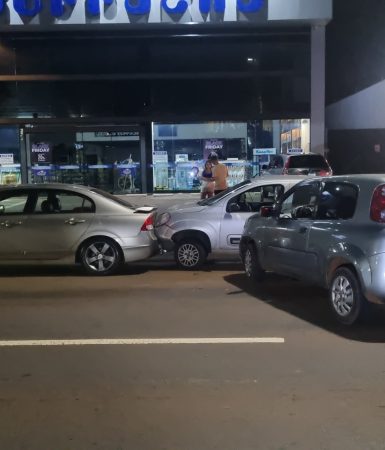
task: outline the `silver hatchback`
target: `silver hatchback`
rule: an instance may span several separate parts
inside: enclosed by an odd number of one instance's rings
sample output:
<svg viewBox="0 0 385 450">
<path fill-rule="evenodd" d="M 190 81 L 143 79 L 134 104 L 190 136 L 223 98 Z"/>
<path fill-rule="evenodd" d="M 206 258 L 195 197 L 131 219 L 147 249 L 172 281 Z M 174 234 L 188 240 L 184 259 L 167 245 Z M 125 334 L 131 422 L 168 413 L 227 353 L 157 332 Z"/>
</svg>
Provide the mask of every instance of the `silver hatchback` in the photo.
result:
<svg viewBox="0 0 385 450">
<path fill-rule="evenodd" d="M 287 190 L 300 181 L 301 177 L 282 176 L 278 177 L 273 176 L 266 178 L 261 177 L 243 182 L 226 190 L 214 197 L 196 202 L 175 205 L 164 210 L 158 209 L 155 222 L 155 232 L 163 248 L 168 251 L 174 251 L 175 259 L 180 268 L 191 270 L 199 268 L 210 254 L 217 258 L 225 259 L 238 254 L 239 244 L 245 222 L 249 217 L 259 212 L 262 206 L 271 205 Z"/>
<path fill-rule="evenodd" d="M 0 264 L 35 264 L 50 263 L 71 264 L 80 263 L 89 274 L 106 275 L 115 272 L 121 263 L 144 259 L 151 256 L 158 251 L 158 245 L 153 230 L 153 215 L 150 208 L 137 208 L 101 190 L 82 186 L 59 184 L 43 184 L 39 185 L 25 185 L 4 187 L 0 188 Z"/>
<path fill-rule="evenodd" d="M 302 182 L 285 194 L 280 201 L 272 207 L 261 208 L 261 215 L 251 217 L 246 223 L 240 245 L 240 252 L 244 263 L 246 275 L 253 280 L 262 281 L 265 271 L 271 271 L 328 288 L 331 308 L 336 318 L 343 324 L 353 324 L 361 317 L 368 302 L 383 304 L 385 300 L 385 175 L 350 175 L 310 179 Z"/>
</svg>

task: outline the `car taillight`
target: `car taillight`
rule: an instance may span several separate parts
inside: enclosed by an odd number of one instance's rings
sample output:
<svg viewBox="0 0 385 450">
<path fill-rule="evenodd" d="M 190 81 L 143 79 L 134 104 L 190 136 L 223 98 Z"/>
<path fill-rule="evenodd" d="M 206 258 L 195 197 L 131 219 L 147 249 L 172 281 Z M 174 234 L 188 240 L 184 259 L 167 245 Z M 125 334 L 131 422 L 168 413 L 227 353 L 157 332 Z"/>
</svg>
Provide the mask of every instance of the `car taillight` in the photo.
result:
<svg viewBox="0 0 385 450">
<path fill-rule="evenodd" d="M 150 214 L 146 219 L 143 224 L 141 228 L 141 231 L 149 231 L 153 229 L 154 222 L 154 218 L 153 214 Z"/>
<path fill-rule="evenodd" d="M 290 157 L 288 157 L 283 168 L 283 172 L 281 173 L 285 174 L 288 174 L 289 172 L 289 167 Z"/>
<path fill-rule="evenodd" d="M 385 185 L 379 185 L 375 190 L 372 196 L 371 204 L 370 209 L 370 217 L 373 221 L 381 223 L 385 223 Z"/>
</svg>

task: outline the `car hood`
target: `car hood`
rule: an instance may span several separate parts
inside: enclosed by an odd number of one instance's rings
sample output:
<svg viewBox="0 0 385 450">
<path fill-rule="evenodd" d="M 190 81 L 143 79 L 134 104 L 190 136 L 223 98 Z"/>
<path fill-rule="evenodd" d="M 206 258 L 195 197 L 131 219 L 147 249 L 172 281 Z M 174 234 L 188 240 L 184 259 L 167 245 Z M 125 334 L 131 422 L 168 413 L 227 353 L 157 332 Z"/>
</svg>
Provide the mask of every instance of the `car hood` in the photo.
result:
<svg viewBox="0 0 385 450">
<path fill-rule="evenodd" d="M 179 213 L 184 213 L 199 212 L 207 208 L 207 206 L 205 205 L 200 205 L 195 201 L 196 202 L 191 202 L 180 204 L 178 204 L 171 206 L 167 208 L 167 212 L 172 213 L 178 212 Z"/>
</svg>

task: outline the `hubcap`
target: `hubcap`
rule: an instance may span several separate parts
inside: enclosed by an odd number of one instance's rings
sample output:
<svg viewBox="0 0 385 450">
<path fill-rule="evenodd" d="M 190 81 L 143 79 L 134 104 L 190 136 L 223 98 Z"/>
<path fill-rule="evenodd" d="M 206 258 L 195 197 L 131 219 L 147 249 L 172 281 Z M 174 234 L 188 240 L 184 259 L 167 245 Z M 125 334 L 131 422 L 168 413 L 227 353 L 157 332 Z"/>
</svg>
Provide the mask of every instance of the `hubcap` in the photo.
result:
<svg viewBox="0 0 385 450">
<path fill-rule="evenodd" d="M 111 268 L 116 260 L 116 255 L 115 251 L 112 246 L 105 242 L 96 242 L 86 248 L 85 256 L 85 260 L 88 266 L 93 270 L 98 272 L 102 272 L 107 270 Z"/>
<path fill-rule="evenodd" d="M 354 296 L 352 287 L 349 280 L 344 276 L 340 274 L 334 281 L 332 285 L 332 302 L 333 306 L 338 314 L 343 317 L 347 316 L 351 311 L 353 307 L 354 301 Z"/>
<path fill-rule="evenodd" d="M 184 266 L 188 267 L 192 267 L 196 265 L 199 261 L 200 256 L 199 253 L 198 249 L 192 244 L 183 244 L 178 250 L 178 259 L 180 263 Z"/>
<path fill-rule="evenodd" d="M 252 276 L 252 259 L 251 252 L 248 248 L 245 253 L 244 259 L 244 263 L 245 271 L 247 276 L 250 277 Z"/>
</svg>

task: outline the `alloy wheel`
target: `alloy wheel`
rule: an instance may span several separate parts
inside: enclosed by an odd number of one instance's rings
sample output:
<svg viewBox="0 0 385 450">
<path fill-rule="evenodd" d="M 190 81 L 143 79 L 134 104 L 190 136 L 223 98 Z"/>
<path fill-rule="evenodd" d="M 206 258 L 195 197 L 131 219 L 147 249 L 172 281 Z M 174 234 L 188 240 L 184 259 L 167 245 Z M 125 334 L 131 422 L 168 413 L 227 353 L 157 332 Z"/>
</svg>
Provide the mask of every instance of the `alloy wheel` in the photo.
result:
<svg viewBox="0 0 385 450">
<path fill-rule="evenodd" d="M 200 258 L 200 253 L 198 248 L 193 244 L 189 243 L 184 243 L 186 244 L 181 245 L 178 250 L 178 259 L 181 265 L 187 267 L 192 267 L 196 266 L 199 262 Z"/>
<path fill-rule="evenodd" d="M 244 263 L 245 271 L 246 275 L 250 278 L 252 277 L 252 257 L 251 252 L 249 248 L 247 248 L 245 252 L 244 259 Z"/>
<path fill-rule="evenodd" d="M 340 316 L 344 317 L 349 315 L 354 305 L 354 293 L 350 282 L 346 276 L 342 275 L 338 275 L 333 282 L 332 287 L 331 298 L 333 306 L 335 310 Z"/>
<path fill-rule="evenodd" d="M 100 241 L 102 242 L 94 242 L 89 246 L 85 250 L 84 259 L 89 268 L 97 272 L 105 272 L 109 270 L 116 262 L 117 256 L 115 248 L 107 242 Z"/>
</svg>

